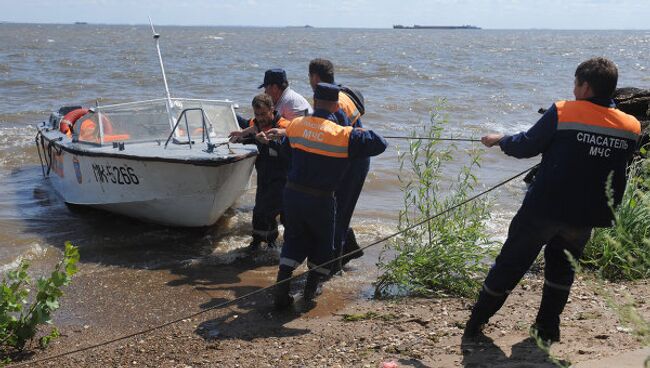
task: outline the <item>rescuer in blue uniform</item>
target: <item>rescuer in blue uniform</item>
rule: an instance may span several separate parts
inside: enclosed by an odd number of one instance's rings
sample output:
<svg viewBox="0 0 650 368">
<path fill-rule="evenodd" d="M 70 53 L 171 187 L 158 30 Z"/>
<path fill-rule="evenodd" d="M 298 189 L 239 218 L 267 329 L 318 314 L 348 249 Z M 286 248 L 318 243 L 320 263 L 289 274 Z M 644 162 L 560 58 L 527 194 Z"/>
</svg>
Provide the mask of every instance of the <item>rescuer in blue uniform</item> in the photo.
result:
<svg viewBox="0 0 650 368">
<path fill-rule="evenodd" d="M 277 129 L 269 131 L 269 135 L 283 135 L 291 150 L 291 163 L 284 192 L 284 211 L 285 231 L 277 281 L 281 282 L 290 278 L 294 270 L 306 259 L 310 269 L 303 294 L 304 300 L 308 303 L 313 300 L 319 283 L 330 274 L 330 266 L 315 267 L 332 259 L 336 214 L 336 203 L 334 192 L 348 168 L 351 159 L 378 155 L 386 149 L 387 143 L 382 137 L 373 132 L 349 126 L 343 127 L 336 123 L 334 113 L 338 111 L 339 87 L 331 84 L 321 83 L 316 86 L 314 93 L 315 110 L 313 115 L 294 119 L 284 131 Z M 294 299 L 289 295 L 290 287 L 289 282 L 284 282 L 276 287 L 274 305 L 280 309 L 288 307 Z"/>
<path fill-rule="evenodd" d="M 335 192 L 337 204 L 336 225 L 334 245 L 334 256 L 336 257 L 356 251 L 358 251 L 334 263 L 332 267 L 332 274 L 337 273 L 348 262 L 363 255 L 358 244 L 353 229 L 349 226 L 352 216 L 369 170 L 370 162 L 370 157 L 358 157 L 350 160 L 349 167 Z M 338 85 L 342 89 L 339 93 L 339 110 L 335 114 L 340 125 L 346 125 L 347 120 L 353 128 L 362 128 L 361 116 L 365 113 L 365 109 L 363 96 L 357 91 Z M 334 84 L 334 67 L 331 61 L 320 58 L 310 60 L 309 69 L 309 79 L 312 89 L 316 88 L 317 84 L 322 82 Z"/>
<path fill-rule="evenodd" d="M 234 131 L 230 133 L 231 141 L 257 145 L 258 153 L 255 163 L 257 175 L 257 185 L 252 220 L 253 229 L 252 240 L 248 248 L 249 252 L 257 250 L 262 242 L 266 242 L 269 247 L 274 247 L 278 234 L 278 226 L 277 217 L 281 214 L 282 204 L 282 192 L 286 182 L 289 160 L 286 154 L 278 142 L 267 140 L 265 132 L 275 128 L 284 128 L 288 125 L 289 121 L 281 117 L 274 109 L 273 101 L 269 95 L 259 94 L 251 101 L 255 117 L 249 121 L 249 127 L 241 131 Z"/>
<path fill-rule="evenodd" d="M 602 58 L 592 58 L 580 64 L 575 72 L 574 93 L 576 101 L 560 101 L 551 106 L 538 122 L 526 132 L 513 135 L 490 134 L 482 138 L 483 144 L 489 147 L 498 144 L 504 153 L 517 158 L 525 158 L 543 154 L 539 170 L 527 192 L 520 209 L 511 222 L 507 238 L 484 283 L 465 329 L 464 338 L 472 338 L 480 335 L 482 327 L 502 306 L 508 295 L 532 264 L 545 244 L 545 279 L 541 303 L 531 333 L 535 333 L 548 344 L 560 340 L 560 316 L 567 301 L 574 278 L 574 271 L 565 251 L 569 252 L 575 260 L 579 259 L 594 227 L 612 226 L 613 214 L 608 203 L 607 186 L 611 181 L 611 196 L 616 206 L 621 201 L 626 183 L 626 168 L 635 150 L 640 133 L 640 124 L 635 118 L 616 109 L 612 97 L 617 84 L 618 70 L 612 61 Z"/>
</svg>

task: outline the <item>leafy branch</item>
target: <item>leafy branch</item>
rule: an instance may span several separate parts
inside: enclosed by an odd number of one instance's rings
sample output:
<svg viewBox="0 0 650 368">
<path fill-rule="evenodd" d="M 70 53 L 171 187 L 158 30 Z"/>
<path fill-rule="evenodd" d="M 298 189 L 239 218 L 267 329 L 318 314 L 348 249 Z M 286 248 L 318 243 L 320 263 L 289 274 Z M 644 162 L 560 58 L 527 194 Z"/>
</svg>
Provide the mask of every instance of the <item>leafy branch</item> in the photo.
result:
<svg viewBox="0 0 650 368">
<path fill-rule="evenodd" d="M 74 274 L 78 271 L 77 264 L 79 260 L 79 251 L 69 242 L 65 242 L 64 258 L 56 265 L 49 277 L 40 277 L 36 282 L 36 294 L 30 302 L 32 280 L 28 273 L 29 263 L 23 260 L 16 269 L 8 272 L 0 285 L 0 346 L 3 350 L 3 355 L 9 348 L 18 351 L 23 350 L 26 343 L 34 339 L 39 325 L 52 325 L 51 315 L 60 307 L 59 299 L 63 296 L 62 287 L 69 285 Z M 49 333 L 39 339 L 40 346 L 45 347 L 54 339 L 61 334 L 54 326 Z"/>
</svg>

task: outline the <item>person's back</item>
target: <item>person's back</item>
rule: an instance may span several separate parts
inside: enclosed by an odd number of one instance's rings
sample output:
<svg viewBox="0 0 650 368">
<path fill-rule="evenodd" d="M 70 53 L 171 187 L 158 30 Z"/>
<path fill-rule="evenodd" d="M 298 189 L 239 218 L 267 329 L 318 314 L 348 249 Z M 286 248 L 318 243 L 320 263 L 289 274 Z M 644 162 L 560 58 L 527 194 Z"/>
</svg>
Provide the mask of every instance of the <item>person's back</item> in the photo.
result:
<svg viewBox="0 0 650 368">
<path fill-rule="evenodd" d="M 292 120 L 297 117 L 309 115 L 313 114 L 313 109 L 307 100 L 301 95 L 289 87 L 287 87 L 283 90 L 279 99 L 276 103 L 276 108 L 283 117 L 288 120 Z"/>
<path fill-rule="evenodd" d="M 551 218 L 576 225 L 609 226 L 613 217 L 609 204 L 608 195 L 614 200 L 614 204 L 620 203 L 625 185 L 625 173 L 627 164 L 636 148 L 636 143 L 640 133 L 640 124 L 635 118 L 618 110 L 605 98 L 593 98 L 586 100 L 556 102 L 548 112 L 553 120 L 557 121 L 553 138 L 543 152 L 542 162 L 524 202 L 524 206 L 531 206 Z M 606 193 L 607 181 L 611 179 L 612 193 Z M 504 151 L 508 152 L 508 143 L 504 143 Z"/>
<path fill-rule="evenodd" d="M 292 164 L 288 176 L 288 180 L 303 185 L 328 191 L 334 191 L 341 180 L 347 169 L 348 162 L 339 160 L 343 158 L 353 158 L 366 157 L 381 153 L 386 148 L 379 145 L 374 152 L 364 147 L 363 152 L 356 150 L 354 146 L 348 147 L 349 137 L 355 133 L 352 127 L 343 127 L 335 123 L 336 119 L 332 113 L 325 113 L 321 110 L 316 110 L 313 116 L 302 117 L 293 120 L 287 128 L 287 137 L 292 148 Z"/>
</svg>

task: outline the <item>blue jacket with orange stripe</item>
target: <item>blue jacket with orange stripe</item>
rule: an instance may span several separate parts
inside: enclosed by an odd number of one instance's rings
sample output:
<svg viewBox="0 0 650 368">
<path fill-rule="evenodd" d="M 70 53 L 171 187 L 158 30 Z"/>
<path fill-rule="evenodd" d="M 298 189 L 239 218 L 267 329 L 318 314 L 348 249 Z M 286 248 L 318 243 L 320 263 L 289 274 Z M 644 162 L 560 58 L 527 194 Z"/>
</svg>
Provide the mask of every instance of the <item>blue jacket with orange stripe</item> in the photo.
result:
<svg viewBox="0 0 650 368">
<path fill-rule="evenodd" d="M 288 181 L 305 186 L 324 191 L 334 191 L 349 165 L 348 158 L 356 158 L 374 156 L 386 151 L 387 143 L 383 138 L 370 130 L 355 129 L 350 126 L 343 127 L 337 124 L 336 116 L 325 110 L 316 109 L 312 116 L 301 117 L 293 120 L 286 129 L 288 143 L 291 148 L 291 164 L 288 175 Z"/>
<path fill-rule="evenodd" d="M 612 197 L 614 204 L 620 204 L 626 183 L 626 168 L 635 150 L 640 133 L 640 124 L 635 118 L 616 109 L 614 102 L 610 99 L 593 98 L 589 100 L 571 101 L 560 101 L 551 106 L 538 122 L 526 132 L 502 138 L 499 144 L 504 153 L 519 158 L 532 157 L 542 153 L 542 160 L 538 172 L 523 201 L 522 209 L 531 210 L 542 216 L 574 225 L 599 227 L 611 225 L 613 214 L 608 204 L 607 183 L 611 179 Z"/>
</svg>

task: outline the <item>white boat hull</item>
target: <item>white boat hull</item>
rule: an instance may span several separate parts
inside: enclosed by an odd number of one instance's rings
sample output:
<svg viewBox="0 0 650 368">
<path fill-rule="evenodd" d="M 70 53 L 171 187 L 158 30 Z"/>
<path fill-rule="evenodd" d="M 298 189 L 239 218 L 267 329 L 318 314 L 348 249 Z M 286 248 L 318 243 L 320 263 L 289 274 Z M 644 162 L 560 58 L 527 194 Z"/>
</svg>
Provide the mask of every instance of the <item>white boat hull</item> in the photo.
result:
<svg viewBox="0 0 650 368">
<path fill-rule="evenodd" d="M 223 214 L 241 195 L 246 189 L 254 165 L 255 155 L 245 156 L 241 159 L 226 163 L 218 163 L 205 161 L 195 164 L 162 159 L 142 160 L 138 158 L 92 155 L 85 155 L 81 152 L 62 150 L 58 153 L 54 153 L 49 178 L 54 188 L 63 198 L 66 203 L 91 206 L 150 222 L 173 226 L 192 227 L 208 226 L 214 224 Z"/>
<path fill-rule="evenodd" d="M 189 99 L 159 99 L 85 108 L 77 106 L 63 107 L 51 114 L 49 120 L 39 125 L 36 143 L 45 175 L 66 203 L 90 206 L 151 222 L 172 226 L 199 227 L 213 225 L 247 188 L 257 154 L 256 146 L 228 142 L 228 134 L 238 128 L 233 104 L 228 101 Z"/>
</svg>

